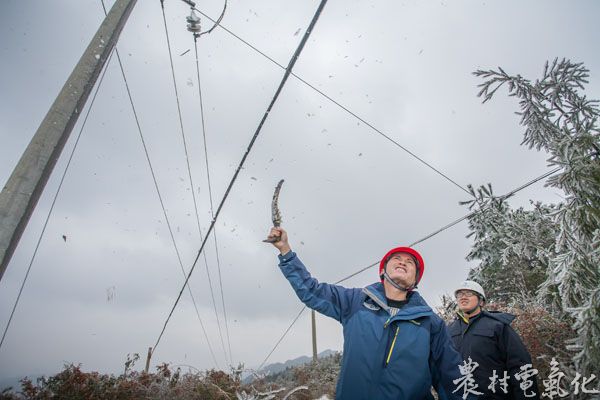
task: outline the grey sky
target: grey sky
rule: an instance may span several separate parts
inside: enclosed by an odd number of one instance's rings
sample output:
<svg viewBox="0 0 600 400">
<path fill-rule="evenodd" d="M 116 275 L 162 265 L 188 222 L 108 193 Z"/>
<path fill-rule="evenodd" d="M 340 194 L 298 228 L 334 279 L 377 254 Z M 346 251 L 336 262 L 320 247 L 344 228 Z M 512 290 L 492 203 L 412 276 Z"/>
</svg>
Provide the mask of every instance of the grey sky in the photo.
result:
<svg viewBox="0 0 600 400">
<path fill-rule="evenodd" d="M 548 58 L 564 57 L 583 62 L 592 71 L 587 96 L 600 99 L 598 43 L 600 4 L 592 1 L 470 2 L 330 1 L 296 65 L 296 73 L 464 186 L 492 183 L 497 194 L 504 193 L 547 171 L 544 154 L 521 147 L 522 128 L 518 126 L 517 103 L 502 91 L 486 106 L 476 97 L 478 80 L 470 72 L 501 66 L 508 72 L 536 80 Z M 286 179 L 280 200 L 285 227 L 290 234 L 292 246 L 319 280 L 335 281 L 379 259 L 390 247 L 413 242 L 468 212 L 457 203 L 469 196 L 299 81 L 291 77 L 272 112 L 218 220 L 217 233 L 233 360 L 251 366 L 259 365 L 301 306 L 277 268 L 276 250 L 261 242 L 269 229 L 271 192 L 279 179 Z M 82 363 L 85 370 L 119 372 L 128 352 L 144 354 L 156 339 L 183 280 L 151 178 L 116 59 L 111 61 L 56 205 L 0 357 L 0 378 L 58 371 L 64 362 Z M 0 5 L 0 135 L 0 181 L 4 183 L 103 17 L 100 1 L 4 1 Z M 118 44 L 144 135 L 185 268 L 189 268 L 200 246 L 177 114 L 159 0 L 138 2 Z M 213 199 L 217 205 L 284 72 L 219 28 L 199 40 L 200 64 Z M 230 1 L 223 24 L 282 64 L 287 65 L 319 2 Z M 189 9 L 182 1 L 165 1 L 184 125 L 203 235 L 211 222 L 192 37 L 184 28 Z M 417 246 L 425 258 L 426 270 L 420 291 L 433 306 L 463 278 L 470 267 L 464 259 L 470 247 L 465 222 Z M 190 299 L 186 291 L 152 360 L 205 368 L 214 367 Z M 63 155 L 0 285 L 0 325 L 3 330 L 67 159 Z M 225 365 L 202 256 L 191 279 L 194 295 L 221 368 Z M 310 353 L 309 318 L 305 313 L 269 361 L 280 361 Z M 341 349 L 341 330 L 335 321 L 318 316 L 318 349 Z M 527 206 L 530 199 L 557 202 L 561 195 L 536 184 L 515 196 L 509 203 Z M 213 240 L 205 251 L 222 322 Z M 377 280 L 374 268 L 345 283 L 360 287 Z M 223 3 L 197 3 L 199 8 L 216 17 Z M 69 154 L 82 122 L 81 118 L 63 154 Z"/>
</svg>

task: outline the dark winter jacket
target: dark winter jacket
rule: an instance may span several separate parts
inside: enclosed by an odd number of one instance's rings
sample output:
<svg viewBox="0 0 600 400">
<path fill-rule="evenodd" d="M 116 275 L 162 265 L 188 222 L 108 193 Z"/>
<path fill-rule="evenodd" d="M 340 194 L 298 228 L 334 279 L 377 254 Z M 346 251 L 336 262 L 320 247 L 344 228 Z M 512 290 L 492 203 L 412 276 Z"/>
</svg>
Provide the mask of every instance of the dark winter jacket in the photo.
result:
<svg viewBox="0 0 600 400">
<path fill-rule="evenodd" d="M 455 387 L 452 381 L 461 377 L 459 367 L 461 363 L 460 355 L 453 349 L 445 324 L 431 309 L 417 292 L 413 292 L 407 303 L 393 317 L 387 304 L 382 283 L 376 283 L 363 289 L 338 286 L 319 282 L 311 276 L 294 252 L 290 252 L 280 258 L 280 268 L 302 302 L 311 308 L 342 323 L 343 327 L 344 341 L 342 364 L 336 391 L 336 399 L 356 400 L 410 400 L 433 399 L 430 389 L 432 384 L 443 393 L 441 399 L 460 399 L 459 393 L 451 394 Z"/>
<path fill-rule="evenodd" d="M 481 313 L 470 319 L 468 324 L 460 315 L 448 326 L 454 344 L 465 360 L 470 358 L 479 365 L 474 372 L 475 381 L 478 385 L 477 391 L 484 393 L 480 398 L 491 399 L 539 399 L 536 380 L 532 378 L 533 385 L 524 392 L 520 387 L 521 381 L 515 379 L 515 374 L 519 373 L 521 367 L 527 364 L 531 364 L 531 358 L 525 346 L 520 338 L 509 324 L 515 319 L 514 315 L 498 312 L 481 311 Z M 502 391 L 498 383 L 495 388 L 495 394 L 488 388 L 495 370 L 499 380 L 503 377 L 506 370 L 509 376 L 507 394 Z M 530 394 L 534 392 L 537 394 L 533 397 L 526 397 L 525 393 Z"/>
</svg>

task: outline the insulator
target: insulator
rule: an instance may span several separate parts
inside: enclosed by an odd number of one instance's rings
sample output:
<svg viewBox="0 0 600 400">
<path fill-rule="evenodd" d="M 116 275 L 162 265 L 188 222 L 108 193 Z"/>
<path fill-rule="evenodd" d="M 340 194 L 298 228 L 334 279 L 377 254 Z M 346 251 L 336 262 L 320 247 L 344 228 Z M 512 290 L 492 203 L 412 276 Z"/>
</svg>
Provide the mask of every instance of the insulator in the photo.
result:
<svg viewBox="0 0 600 400">
<path fill-rule="evenodd" d="M 187 30 L 191 32 L 196 33 L 200 32 L 201 28 L 200 25 L 200 19 L 195 13 L 193 9 L 192 9 L 190 14 L 186 19 L 187 23 L 188 22 L 187 26 Z"/>
</svg>

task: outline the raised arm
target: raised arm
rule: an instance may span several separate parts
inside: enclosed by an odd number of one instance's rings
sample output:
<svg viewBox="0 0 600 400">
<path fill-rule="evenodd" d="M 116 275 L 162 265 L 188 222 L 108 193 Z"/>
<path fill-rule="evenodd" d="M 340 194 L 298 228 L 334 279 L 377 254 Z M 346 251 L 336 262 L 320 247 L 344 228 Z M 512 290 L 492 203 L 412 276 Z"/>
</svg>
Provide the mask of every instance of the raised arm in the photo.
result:
<svg viewBox="0 0 600 400">
<path fill-rule="evenodd" d="M 306 306 L 334 319 L 343 322 L 351 313 L 353 297 L 359 294 L 360 290 L 345 288 L 341 286 L 318 282 L 315 278 L 313 278 L 295 253 L 292 251 L 288 241 L 288 236 L 285 230 L 279 227 L 272 228 L 268 238 L 278 238 L 280 239 L 272 243 L 280 252 L 279 259 L 280 261 L 279 266 L 284 275 L 289 282 L 299 298 Z"/>
</svg>

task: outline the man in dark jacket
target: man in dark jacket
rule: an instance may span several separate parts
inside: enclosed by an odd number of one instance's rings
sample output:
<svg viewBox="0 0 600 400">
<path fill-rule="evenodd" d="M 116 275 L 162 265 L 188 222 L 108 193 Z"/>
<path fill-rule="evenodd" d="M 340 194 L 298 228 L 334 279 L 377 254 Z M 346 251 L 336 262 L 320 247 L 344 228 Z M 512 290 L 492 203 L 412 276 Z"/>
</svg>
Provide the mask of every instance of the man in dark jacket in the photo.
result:
<svg viewBox="0 0 600 400">
<path fill-rule="evenodd" d="M 474 363 L 479 364 L 473 372 L 474 382 L 478 385 L 476 390 L 481 393 L 480 398 L 489 399 L 539 399 L 535 376 L 530 376 L 533 369 L 531 365 L 531 358 L 525 346 L 520 338 L 510 325 L 515 316 L 511 314 L 482 310 L 486 300 L 484 289 L 475 281 L 463 281 L 455 291 L 455 297 L 458 305 L 457 318 L 449 324 L 449 331 L 453 342 L 465 361 L 470 359 Z"/>
<path fill-rule="evenodd" d="M 441 399 L 461 399 L 460 395 L 451 393 L 455 388 L 453 380 L 461 378 L 459 367 L 462 361 L 459 354 L 453 349 L 445 324 L 430 308 L 415 289 L 423 274 L 425 265 L 420 254 L 411 248 L 401 247 L 390 250 L 381 260 L 379 273 L 381 281 L 364 288 L 350 288 L 319 282 L 311 276 L 296 254 L 291 250 L 285 230 L 272 227 L 269 238 L 279 251 L 280 268 L 302 302 L 312 309 L 337 320 L 343 325 L 344 343 L 342 365 L 336 389 L 336 399 L 353 400 L 416 400 L 433 399 L 431 388 L 432 384 L 440 394 Z"/>
</svg>

